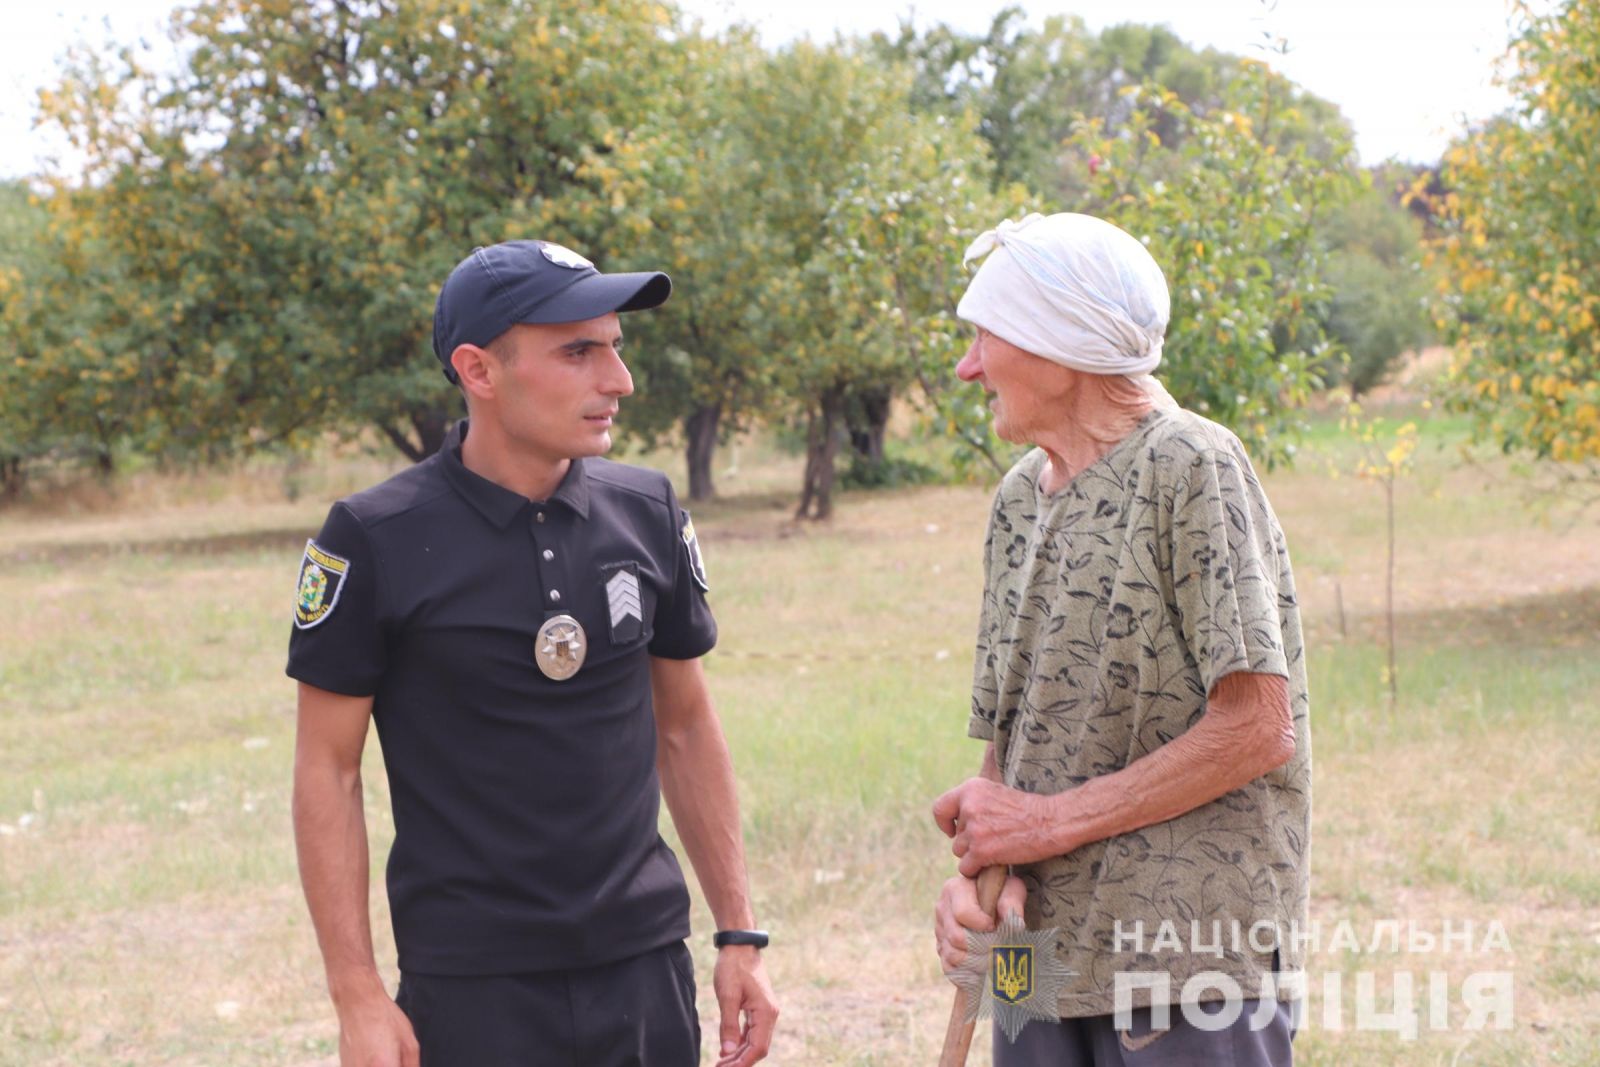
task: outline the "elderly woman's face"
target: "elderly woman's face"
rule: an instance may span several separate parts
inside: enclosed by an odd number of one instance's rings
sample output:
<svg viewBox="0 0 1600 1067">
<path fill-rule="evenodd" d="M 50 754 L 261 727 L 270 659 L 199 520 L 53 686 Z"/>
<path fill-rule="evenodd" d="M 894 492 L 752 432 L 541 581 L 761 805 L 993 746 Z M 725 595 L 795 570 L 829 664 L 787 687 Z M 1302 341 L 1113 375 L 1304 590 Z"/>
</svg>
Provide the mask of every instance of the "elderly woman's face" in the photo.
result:
<svg viewBox="0 0 1600 1067">
<path fill-rule="evenodd" d="M 1070 373 L 1063 374 L 1065 368 L 1026 351 L 979 327 L 970 348 L 957 365 L 956 372 L 962 381 L 976 381 L 989 393 L 996 434 L 1005 440 L 1021 444 L 1036 443 L 1038 431 L 1060 424 L 1059 403 L 1070 389 Z"/>
</svg>

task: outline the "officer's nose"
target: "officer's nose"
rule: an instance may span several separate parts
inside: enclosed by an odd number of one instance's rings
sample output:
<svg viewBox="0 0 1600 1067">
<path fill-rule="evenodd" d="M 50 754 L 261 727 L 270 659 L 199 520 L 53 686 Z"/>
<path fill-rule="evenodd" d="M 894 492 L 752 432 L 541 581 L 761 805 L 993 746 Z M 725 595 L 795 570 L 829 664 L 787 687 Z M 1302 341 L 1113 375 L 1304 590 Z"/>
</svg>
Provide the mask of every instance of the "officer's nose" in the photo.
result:
<svg viewBox="0 0 1600 1067">
<path fill-rule="evenodd" d="M 607 396 L 622 397 L 631 395 L 634 390 L 631 374 L 621 356 L 615 349 L 610 349 L 611 364 L 607 368 L 603 391 Z"/>
<path fill-rule="evenodd" d="M 958 378 L 963 381 L 970 382 L 978 380 L 983 370 L 978 339 L 975 339 L 955 368 Z"/>
</svg>

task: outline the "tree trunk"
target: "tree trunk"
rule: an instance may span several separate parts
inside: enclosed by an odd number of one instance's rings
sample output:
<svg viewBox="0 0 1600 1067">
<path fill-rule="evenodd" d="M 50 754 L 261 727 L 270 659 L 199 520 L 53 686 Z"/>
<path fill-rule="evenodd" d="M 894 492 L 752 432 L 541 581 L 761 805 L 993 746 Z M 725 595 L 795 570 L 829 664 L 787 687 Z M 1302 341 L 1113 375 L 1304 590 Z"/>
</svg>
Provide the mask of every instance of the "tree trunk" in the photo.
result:
<svg viewBox="0 0 1600 1067">
<path fill-rule="evenodd" d="M 869 464 L 875 466 L 883 463 L 885 456 L 884 445 L 891 408 L 892 390 L 885 386 L 864 390 L 855 394 L 850 431 L 851 444 L 856 453 Z"/>
<path fill-rule="evenodd" d="M 800 504 L 796 512 L 796 519 L 827 520 L 831 515 L 831 497 L 835 475 L 834 465 L 838 449 L 840 424 L 844 413 L 844 389 L 836 385 L 822 394 L 819 405 L 808 414 L 807 456 Z"/>
<path fill-rule="evenodd" d="M 712 465 L 721 410 L 720 403 L 698 406 L 684 421 L 689 488 L 689 500 L 694 501 L 709 500 L 715 496 Z"/>
<path fill-rule="evenodd" d="M 434 455 L 442 446 L 454 419 L 443 404 L 409 409 L 405 416 L 410 425 L 409 430 L 399 428 L 391 422 L 380 423 L 379 428 L 395 447 L 414 463 Z"/>
<path fill-rule="evenodd" d="M 21 457 L 10 456 L 0 460 L 0 500 L 13 501 L 20 497 L 24 484 L 24 477 Z"/>
</svg>

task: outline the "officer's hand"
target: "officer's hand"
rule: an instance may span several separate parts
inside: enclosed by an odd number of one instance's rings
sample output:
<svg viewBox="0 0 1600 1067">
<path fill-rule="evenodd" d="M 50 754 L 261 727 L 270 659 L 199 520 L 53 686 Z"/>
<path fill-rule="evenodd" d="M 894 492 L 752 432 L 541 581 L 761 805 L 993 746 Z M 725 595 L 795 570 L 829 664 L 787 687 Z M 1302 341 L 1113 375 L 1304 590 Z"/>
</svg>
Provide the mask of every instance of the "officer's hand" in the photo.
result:
<svg viewBox="0 0 1600 1067">
<path fill-rule="evenodd" d="M 962 964 L 968 953 L 968 932 L 991 932 L 997 925 L 978 904 L 977 880 L 957 875 L 946 881 L 935 908 L 934 923 L 937 947 L 941 965 L 947 976 Z M 997 914 L 1002 917 L 1014 913 L 1020 917 L 1023 913 L 1026 897 L 1025 887 L 1020 878 L 1010 874 L 1006 879 L 997 903 Z"/>
<path fill-rule="evenodd" d="M 340 1031 L 339 1055 L 341 1067 L 420 1067 L 420 1049 L 409 1019 L 388 995 L 378 994 L 349 1003 L 339 1009 Z"/>
<path fill-rule="evenodd" d="M 1061 840 L 1061 816 L 1057 809 L 1071 794 L 1043 796 L 1018 790 L 984 778 L 971 778 L 937 798 L 932 813 L 941 830 L 952 839 L 952 851 L 959 860 L 960 873 L 974 879 L 985 867 L 1032 862 L 1070 852 Z"/>
<path fill-rule="evenodd" d="M 716 1067 L 748 1067 L 764 1058 L 769 1050 L 779 1010 L 758 949 L 752 946 L 728 946 L 720 949 L 714 971 L 713 986 L 720 1010 L 720 1047 Z"/>
</svg>

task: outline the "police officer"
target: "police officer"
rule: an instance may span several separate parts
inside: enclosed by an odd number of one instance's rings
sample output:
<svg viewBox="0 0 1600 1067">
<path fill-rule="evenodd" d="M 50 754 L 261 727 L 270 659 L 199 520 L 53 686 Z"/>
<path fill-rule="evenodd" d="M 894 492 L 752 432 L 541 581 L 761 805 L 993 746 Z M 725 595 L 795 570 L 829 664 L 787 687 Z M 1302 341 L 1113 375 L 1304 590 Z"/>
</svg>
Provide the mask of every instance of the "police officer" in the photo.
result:
<svg viewBox="0 0 1600 1067">
<path fill-rule="evenodd" d="M 302 558 L 287 672 L 300 682 L 293 815 L 302 879 L 340 1026 L 340 1063 L 364 1067 L 541 1065 L 696 1064 L 700 1055 L 685 883 L 675 856 L 656 831 L 663 795 L 718 926 L 714 984 L 721 1015 L 719 1064 L 748 1065 L 766 1056 L 777 1013 L 749 898 L 732 766 L 699 660 L 717 637 L 698 543 L 665 475 L 604 460 L 620 399 L 632 393 L 618 313 L 657 307 L 671 292 L 664 273 L 602 274 L 584 257 L 551 242 L 515 241 L 476 250 L 453 270 L 439 293 L 432 344 L 448 378 L 462 389 L 469 414 L 438 454 L 379 485 L 337 503 Z M 361 757 L 369 719 L 378 727 L 396 829 L 386 880 L 402 980 L 394 1001 L 385 994 L 371 944 Z"/>
</svg>

